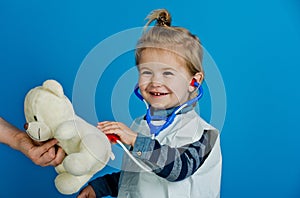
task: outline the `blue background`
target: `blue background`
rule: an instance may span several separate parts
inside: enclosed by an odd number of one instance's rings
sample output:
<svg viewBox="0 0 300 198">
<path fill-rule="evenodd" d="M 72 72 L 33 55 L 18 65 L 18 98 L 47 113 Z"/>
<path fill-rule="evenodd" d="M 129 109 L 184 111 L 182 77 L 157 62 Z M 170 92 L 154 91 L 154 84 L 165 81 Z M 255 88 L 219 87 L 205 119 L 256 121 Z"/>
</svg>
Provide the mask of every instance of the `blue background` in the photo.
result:
<svg viewBox="0 0 300 198">
<path fill-rule="evenodd" d="M 264 0 L 240 1 L 236 0 L 224 1 L 219 0 L 207 1 L 124 1 L 59 1 L 5 0 L 0 2 L 0 104 L 1 116 L 21 129 L 24 123 L 23 100 L 28 90 L 40 84 L 46 79 L 53 78 L 61 82 L 64 87 L 66 95 L 71 98 L 73 85 L 76 74 L 82 62 L 91 49 L 104 39 L 116 33 L 127 29 L 144 25 L 144 18 L 151 10 L 165 7 L 173 14 L 174 24 L 186 27 L 201 38 L 203 44 L 218 65 L 226 88 L 227 102 L 227 111 L 225 124 L 221 136 L 223 156 L 222 197 L 227 198 L 278 197 L 293 198 L 300 197 L 300 160 L 298 152 L 300 148 L 299 106 L 300 96 L 299 91 L 300 53 L 300 3 L 296 0 Z M 35 165 L 22 154 L 1 143 L 0 148 L 0 197 L 76 197 L 59 195 L 53 184 L 55 173 L 52 167 L 43 168 Z M 126 69 L 126 65 L 132 66 L 134 62 L 132 52 L 120 57 L 125 69 L 107 69 L 105 78 L 99 81 L 103 90 L 97 93 L 97 108 L 101 108 L 101 119 L 107 120 L 113 119 L 109 103 L 110 99 L 111 86 Z M 203 117 L 208 119 L 210 111 L 203 111 Z M 109 167 L 100 172 L 102 174 L 112 171 Z M 208 109 L 209 102 L 204 103 L 204 109 Z M 144 107 L 137 102 L 140 107 L 142 113 Z"/>
</svg>

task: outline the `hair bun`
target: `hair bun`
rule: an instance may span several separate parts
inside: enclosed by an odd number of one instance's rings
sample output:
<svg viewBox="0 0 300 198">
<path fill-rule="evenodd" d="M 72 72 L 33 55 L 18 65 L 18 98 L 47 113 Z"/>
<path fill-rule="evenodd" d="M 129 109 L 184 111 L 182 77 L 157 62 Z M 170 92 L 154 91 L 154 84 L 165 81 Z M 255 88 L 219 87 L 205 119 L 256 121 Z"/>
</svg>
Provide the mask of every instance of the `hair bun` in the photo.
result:
<svg viewBox="0 0 300 198">
<path fill-rule="evenodd" d="M 161 10 L 157 19 L 157 24 L 163 26 L 171 26 L 171 17 L 168 11 L 166 10 Z"/>
<path fill-rule="evenodd" d="M 156 25 L 159 26 L 171 26 L 171 16 L 169 12 L 165 9 L 159 9 L 152 11 L 147 17 L 148 21 L 146 25 L 144 26 L 148 26 L 152 21 L 156 20 Z"/>
</svg>

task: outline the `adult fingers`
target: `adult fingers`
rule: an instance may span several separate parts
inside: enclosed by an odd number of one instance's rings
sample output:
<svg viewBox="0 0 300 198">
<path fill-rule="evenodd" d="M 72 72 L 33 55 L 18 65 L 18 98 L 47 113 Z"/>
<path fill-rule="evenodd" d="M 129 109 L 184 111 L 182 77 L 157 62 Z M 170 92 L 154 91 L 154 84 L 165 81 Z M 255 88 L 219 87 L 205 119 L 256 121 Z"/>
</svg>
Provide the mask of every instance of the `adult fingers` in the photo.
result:
<svg viewBox="0 0 300 198">
<path fill-rule="evenodd" d="M 66 154 L 65 154 L 64 150 L 60 147 L 58 147 L 55 154 L 55 158 L 49 163 L 49 165 L 56 166 L 60 164 L 61 164 L 64 159 Z"/>
<path fill-rule="evenodd" d="M 38 149 L 37 149 L 41 154 L 41 155 L 46 152 L 51 148 L 55 146 L 58 142 L 56 139 L 52 139 L 50 140 L 39 146 L 38 145 Z M 55 156 L 54 154 L 53 158 Z"/>
<path fill-rule="evenodd" d="M 42 166 L 42 167 L 51 165 L 51 163 L 54 158 L 52 153 L 46 152 L 42 155 L 34 158 L 31 160 L 36 164 Z"/>
<path fill-rule="evenodd" d="M 31 152 L 31 158 L 34 163 L 41 166 L 46 166 L 51 165 L 51 162 L 55 159 L 56 155 L 55 145 L 56 145 L 58 141 L 56 139 L 52 139 L 38 146 L 33 147 L 33 152 Z"/>
</svg>

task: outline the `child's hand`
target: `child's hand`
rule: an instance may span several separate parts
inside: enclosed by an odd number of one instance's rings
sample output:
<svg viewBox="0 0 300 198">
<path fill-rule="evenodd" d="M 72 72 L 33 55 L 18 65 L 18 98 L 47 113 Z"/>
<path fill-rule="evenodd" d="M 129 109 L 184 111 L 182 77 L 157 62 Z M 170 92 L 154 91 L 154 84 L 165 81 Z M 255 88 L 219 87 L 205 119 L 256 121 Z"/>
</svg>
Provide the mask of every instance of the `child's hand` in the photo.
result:
<svg viewBox="0 0 300 198">
<path fill-rule="evenodd" d="M 99 122 L 97 126 L 97 128 L 98 128 L 106 134 L 115 134 L 119 136 L 121 142 L 122 142 L 129 145 L 134 146 L 135 141 L 137 136 L 137 133 L 133 132 L 132 130 L 122 123 L 118 122 L 105 121 L 103 122 Z"/>
<path fill-rule="evenodd" d="M 96 198 L 96 196 L 95 192 L 92 187 L 92 186 L 89 185 L 85 187 L 80 193 L 77 197 L 78 198 Z"/>
</svg>

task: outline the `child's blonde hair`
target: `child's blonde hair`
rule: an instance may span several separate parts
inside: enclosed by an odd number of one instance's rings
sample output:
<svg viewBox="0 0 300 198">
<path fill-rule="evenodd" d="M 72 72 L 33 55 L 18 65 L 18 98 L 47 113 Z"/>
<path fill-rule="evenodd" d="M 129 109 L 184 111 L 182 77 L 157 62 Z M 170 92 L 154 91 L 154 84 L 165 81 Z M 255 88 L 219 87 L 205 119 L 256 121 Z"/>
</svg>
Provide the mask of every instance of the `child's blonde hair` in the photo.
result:
<svg viewBox="0 0 300 198">
<path fill-rule="evenodd" d="M 186 29 L 181 27 L 171 26 L 171 16 L 169 12 L 165 9 L 159 9 L 151 12 L 147 17 L 148 21 L 144 28 L 144 33 L 138 41 L 136 49 L 135 56 L 136 63 L 138 66 L 142 51 L 148 48 L 151 48 L 169 51 L 178 55 L 185 59 L 187 68 L 192 76 L 200 72 L 204 73 L 202 66 L 202 58 L 203 54 L 202 47 L 200 41 L 198 37 L 192 34 Z M 156 20 L 155 26 L 148 28 L 149 24 Z"/>
</svg>

